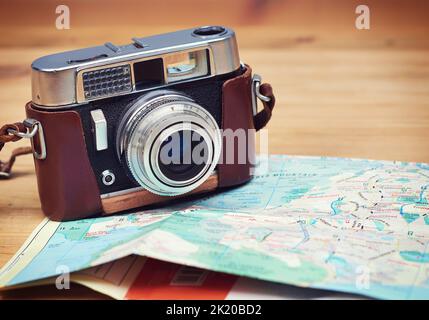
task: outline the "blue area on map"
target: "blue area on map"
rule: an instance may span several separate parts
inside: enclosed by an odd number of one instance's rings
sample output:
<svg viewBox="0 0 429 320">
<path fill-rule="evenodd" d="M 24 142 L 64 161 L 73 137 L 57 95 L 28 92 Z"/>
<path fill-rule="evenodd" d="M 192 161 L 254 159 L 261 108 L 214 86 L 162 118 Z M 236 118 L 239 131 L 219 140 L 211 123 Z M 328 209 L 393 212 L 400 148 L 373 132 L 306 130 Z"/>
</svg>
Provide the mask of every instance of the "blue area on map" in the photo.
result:
<svg viewBox="0 0 429 320">
<path fill-rule="evenodd" d="M 416 251 L 400 251 L 400 253 L 401 257 L 408 261 L 412 262 L 423 263 L 429 263 L 429 253 L 424 253 Z"/>
<path fill-rule="evenodd" d="M 340 206 L 343 200 L 343 198 L 338 198 L 338 199 L 334 201 L 331 203 L 332 215 L 337 215 L 341 213 L 341 209 L 339 208 L 339 204 Z"/>
<path fill-rule="evenodd" d="M 325 187 L 329 187 L 331 183 L 330 178 L 344 172 L 352 173 L 358 176 L 357 172 L 361 173 L 370 170 L 374 170 L 382 167 L 384 163 L 362 159 L 354 160 L 342 158 L 305 158 L 295 157 L 286 158 L 283 156 L 275 155 L 270 157 L 270 161 L 263 160 L 257 169 L 256 174 L 251 182 L 242 186 L 220 194 L 215 197 L 211 197 L 196 202 L 196 205 L 218 209 L 236 210 L 242 212 L 253 212 L 257 209 L 263 209 L 282 206 L 292 201 L 300 198 L 310 190 L 317 186 L 320 190 Z M 267 175 L 267 169 L 271 175 Z"/>
<path fill-rule="evenodd" d="M 93 223 L 94 219 L 66 222 L 60 224 L 55 234 L 51 238 L 43 249 L 30 263 L 26 268 L 19 273 L 10 281 L 9 285 L 12 285 L 29 281 L 36 279 L 41 279 L 57 275 L 64 266 L 71 272 L 90 267 L 92 262 L 101 254 L 112 247 L 123 244 L 148 232 L 157 227 L 157 223 L 141 228 L 135 228 L 129 227 L 110 230 L 109 235 L 96 236 L 89 238 L 68 239 L 60 229 L 71 229 L 80 224 L 78 228 L 82 228 L 82 222 L 87 222 L 88 225 Z M 131 252 L 124 252 L 122 256 L 127 256 Z M 99 218 L 102 219 L 111 219 L 109 218 Z"/>
</svg>

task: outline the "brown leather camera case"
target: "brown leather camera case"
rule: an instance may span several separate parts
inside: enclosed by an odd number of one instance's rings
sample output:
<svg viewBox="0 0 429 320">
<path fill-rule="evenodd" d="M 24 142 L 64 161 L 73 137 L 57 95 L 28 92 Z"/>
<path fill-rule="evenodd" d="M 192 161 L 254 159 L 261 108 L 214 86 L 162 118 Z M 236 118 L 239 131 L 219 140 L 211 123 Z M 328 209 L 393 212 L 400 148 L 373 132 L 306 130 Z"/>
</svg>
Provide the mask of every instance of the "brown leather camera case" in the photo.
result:
<svg viewBox="0 0 429 320">
<path fill-rule="evenodd" d="M 57 221 L 73 220 L 97 215 L 108 214 L 169 200 L 172 198 L 155 195 L 145 190 L 109 198 L 101 199 L 96 179 L 90 164 L 86 150 L 84 135 L 80 117 L 78 113 L 72 110 L 64 111 L 42 111 L 33 107 L 30 101 L 26 106 L 27 117 L 40 121 L 43 127 L 47 153 L 46 159 L 42 160 L 35 159 L 35 165 L 38 183 L 39 194 L 43 212 L 51 219 Z M 269 119 L 274 102 L 274 96 L 270 105 L 264 104 L 264 114 L 263 124 L 256 116 L 254 119 L 252 112 L 251 90 L 252 72 L 250 67 L 246 66 L 246 71 L 241 75 L 227 81 L 223 84 L 222 101 L 222 128 L 235 130 L 241 128 L 247 131 L 248 146 L 254 146 L 254 130 L 248 130 L 262 127 Z M 251 179 L 251 166 L 254 162 L 246 156 L 246 164 L 238 164 L 236 160 L 233 164 L 219 164 L 217 168 L 217 174 L 212 176 L 198 188 L 189 193 L 193 194 L 211 191 L 215 189 L 241 184 Z M 272 96 L 271 86 L 263 85 L 260 90 Z M 255 150 L 251 149 L 248 153 L 255 157 Z"/>
</svg>

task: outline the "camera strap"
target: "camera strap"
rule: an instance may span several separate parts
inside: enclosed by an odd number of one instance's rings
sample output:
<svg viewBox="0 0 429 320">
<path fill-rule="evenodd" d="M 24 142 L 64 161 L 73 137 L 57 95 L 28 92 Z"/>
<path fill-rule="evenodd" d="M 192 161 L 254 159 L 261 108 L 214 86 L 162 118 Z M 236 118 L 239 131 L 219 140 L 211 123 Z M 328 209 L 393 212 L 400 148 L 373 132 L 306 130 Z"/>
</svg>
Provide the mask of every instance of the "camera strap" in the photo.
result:
<svg viewBox="0 0 429 320">
<path fill-rule="evenodd" d="M 258 131 L 267 125 L 272 115 L 272 111 L 275 105 L 275 97 L 271 85 L 267 83 L 262 83 L 258 88 L 256 95 L 261 101 L 263 105 L 263 109 L 254 115 L 254 125 L 256 130 Z"/>
<path fill-rule="evenodd" d="M 27 132 L 27 128 L 24 123 L 16 123 L 12 124 L 6 124 L 0 128 L 0 152 L 5 144 L 9 142 L 15 142 L 23 138 Z M 20 147 L 13 150 L 11 155 L 8 161 L 4 162 L 0 160 L 0 179 L 5 179 L 10 178 L 13 165 L 15 161 L 18 156 L 24 155 L 32 153 L 32 147 Z"/>
</svg>

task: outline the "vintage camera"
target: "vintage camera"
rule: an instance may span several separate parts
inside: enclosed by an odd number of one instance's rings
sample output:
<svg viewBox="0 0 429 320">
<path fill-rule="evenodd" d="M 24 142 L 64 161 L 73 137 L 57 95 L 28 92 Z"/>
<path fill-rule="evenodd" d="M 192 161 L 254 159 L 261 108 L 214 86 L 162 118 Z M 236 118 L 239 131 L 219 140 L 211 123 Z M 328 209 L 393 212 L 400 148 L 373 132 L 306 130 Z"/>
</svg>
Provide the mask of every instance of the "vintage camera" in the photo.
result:
<svg viewBox="0 0 429 320">
<path fill-rule="evenodd" d="M 32 101 L 26 105 L 27 125 L 38 131 L 32 140 L 39 192 L 44 213 L 53 220 L 69 220 L 103 214 L 108 214 L 161 202 L 176 197 L 242 184 L 250 179 L 254 155 L 254 130 L 266 125 L 274 102 L 270 85 L 260 86 L 260 78 L 252 75 L 250 67 L 240 62 L 235 35 L 231 29 L 219 26 L 209 26 L 142 38 L 134 38 L 131 44 L 119 46 L 110 43 L 100 46 L 44 56 L 32 63 Z M 234 132 L 239 129 L 245 132 L 246 143 L 249 147 L 245 161 L 238 161 L 236 154 L 232 162 L 221 161 L 226 145 L 222 129 Z M 202 145 L 204 162 L 164 162 L 160 158 L 161 151 L 168 143 L 177 145 L 181 156 Z M 264 112 L 257 113 L 257 97 L 264 101 Z M 189 144 L 183 139 L 189 132 L 194 140 Z M 173 144 L 173 136 L 179 137 Z M 240 152 L 235 146 L 233 152 Z"/>
</svg>

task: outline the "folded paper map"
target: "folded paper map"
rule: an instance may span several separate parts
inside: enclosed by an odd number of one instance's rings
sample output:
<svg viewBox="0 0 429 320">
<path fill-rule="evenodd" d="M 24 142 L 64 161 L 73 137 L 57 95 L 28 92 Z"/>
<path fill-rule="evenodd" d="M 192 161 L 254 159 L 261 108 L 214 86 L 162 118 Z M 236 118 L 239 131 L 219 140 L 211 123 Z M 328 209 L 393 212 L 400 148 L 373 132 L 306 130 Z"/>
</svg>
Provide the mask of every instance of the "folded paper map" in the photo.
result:
<svg viewBox="0 0 429 320">
<path fill-rule="evenodd" d="M 85 286 L 116 299 L 151 300 L 181 300 L 185 299 L 196 300 L 237 300 L 246 299 L 250 300 L 279 299 L 352 299 L 359 297 L 321 290 L 311 290 L 222 273 L 215 272 L 203 269 L 180 265 L 144 257 L 133 255 L 81 271 L 71 274 L 71 281 Z"/>
<path fill-rule="evenodd" d="M 116 216 L 59 223 L 46 220 L 38 227 L 19 251 L 0 272 L 0 286 L 5 287 L 54 276 L 67 270 L 71 272 L 102 264 L 133 254 L 205 269 L 291 285 L 355 293 L 378 298 L 420 299 L 429 298 L 429 168 L 427 164 L 352 159 L 282 156 L 261 157 L 254 179 L 249 183 L 231 190 L 177 206 Z"/>
<path fill-rule="evenodd" d="M 264 281 L 187 266 L 167 262 L 135 255 L 131 255 L 117 260 L 62 276 L 45 279 L 24 284 L 25 287 L 36 287 L 42 285 L 51 285 L 62 291 L 75 288 L 73 283 L 77 283 L 112 298 L 120 300 L 250 300 L 297 299 L 358 299 L 362 297 L 338 292 L 304 288 Z M 35 293 L 31 289 L 28 294 Z"/>
</svg>

